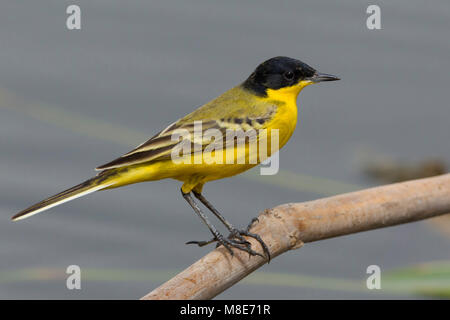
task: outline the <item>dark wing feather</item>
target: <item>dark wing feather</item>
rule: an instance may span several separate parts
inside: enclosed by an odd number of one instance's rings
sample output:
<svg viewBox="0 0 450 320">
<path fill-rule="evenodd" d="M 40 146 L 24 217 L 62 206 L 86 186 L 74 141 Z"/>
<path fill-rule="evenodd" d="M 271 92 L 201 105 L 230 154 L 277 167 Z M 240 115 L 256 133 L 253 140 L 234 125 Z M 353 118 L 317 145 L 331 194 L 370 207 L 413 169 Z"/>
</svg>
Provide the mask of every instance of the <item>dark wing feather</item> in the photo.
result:
<svg viewBox="0 0 450 320">
<path fill-rule="evenodd" d="M 202 151 L 209 141 L 202 141 L 194 140 L 194 128 L 197 121 L 192 121 L 182 122 L 183 119 L 170 125 L 165 129 L 137 147 L 131 151 L 112 161 L 96 168 L 96 170 L 103 170 L 138 164 L 151 161 L 165 160 L 170 158 L 172 149 L 184 141 L 176 140 L 172 140 L 172 135 L 178 130 L 187 130 L 190 134 L 190 141 L 192 145 L 196 143 L 202 145 Z M 209 129 L 218 129 L 225 135 L 226 129 L 235 130 L 240 129 L 245 131 L 251 129 L 257 130 L 263 127 L 265 122 L 271 119 L 274 112 L 274 108 L 270 108 L 267 112 L 259 117 L 237 117 L 223 118 L 219 120 L 205 120 L 201 121 L 202 130 L 202 134 Z M 191 150 L 198 150 L 198 148 L 191 148 Z"/>
<path fill-rule="evenodd" d="M 129 152 L 114 160 L 96 168 L 96 170 L 104 170 L 142 163 L 145 162 L 169 159 L 171 154 L 172 149 L 183 141 L 177 140 L 172 140 L 172 136 L 175 131 L 179 129 L 183 129 L 189 131 L 192 144 L 193 142 L 194 123 L 181 124 L 175 123 L 170 125 L 165 129 L 156 135 Z M 219 125 L 215 120 L 202 121 L 202 131 L 213 128 L 221 129 Z"/>
</svg>

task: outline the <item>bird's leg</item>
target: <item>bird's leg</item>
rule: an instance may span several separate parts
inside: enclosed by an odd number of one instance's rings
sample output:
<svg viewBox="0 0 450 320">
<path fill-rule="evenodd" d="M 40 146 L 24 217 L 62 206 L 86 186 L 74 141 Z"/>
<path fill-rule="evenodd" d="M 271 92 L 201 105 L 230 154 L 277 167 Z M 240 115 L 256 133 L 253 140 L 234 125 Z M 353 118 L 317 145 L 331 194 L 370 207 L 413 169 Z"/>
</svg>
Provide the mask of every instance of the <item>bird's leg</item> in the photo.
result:
<svg viewBox="0 0 450 320">
<path fill-rule="evenodd" d="M 199 192 L 193 191 L 194 196 L 199 200 L 226 226 L 230 233 L 229 238 L 237 237 L 242 243 L 243 244 L 250 245 L 250 243 L 244 239 L 241 235 L 235 232 L 236 230 L 232 224 L 226 220 L 224 216 Z M 214 239 L 212 239 L 208 241 L 207 240 L 208 244 L 214 242 Z"/>
<path fill-rule="evenodd" d="M 256 234 L 249 232 L 255 221 L 258 221 L 258 218 L 253 218 L 252 220 L 245 230 L 239 230 L 235 228 L 232 224 L 227 221 L 224 217 L 200 192 L 193 191 L 195 197 L 201 201 L 221 222 L 225 225 L 230 232 L 228 239 L 238 238 L 240 244 L 244 244 L 250 249 L 251 247 L 249 242 L 245 240 L 244 236 L 252 237 L 258 241 L 261 245 L 265 254 L 270 262 L 270 252 L 267 246 L 258 234 Z M 208 241 L 194 242 L 202 246 L 212 243 L 216 240 L 214 238 Z"/>
<path fill-rule="evenodd" d="M 244 247 L 240 241 L 233 239 L 224 238 L 222 234 L 220 234 L 217 230 L 209 221 L 207 217 L 201 210 L 197 204 L 192 197 L 190 193 L 184 193 L 182 190 L 182 194 L 185 200 L 187 201 L 197 214 L 207 226 L 213 235 L 214 236 L 214 240 L 223 245 L 230 253 L 233 257 L 233 252 L 231 248 L 232 247 L 236 248 L 240 250 L 248 252 L 251 255 L 258 255 L 262 256 L 262 255 L 254 251 L 250 248 L 246 246 Z M 196 243 L 200 246 L 210 243 L 214 241 L 206 241 L 201 242 L 191 241 L 186 244 Z"/>
<path fill-rule="evenodd" d="M 209 221 L 207 217 L 201 210 L 197 204 L 192 197 L 190 193 L 184 193 L 182 190 L 181 192 L 184 198 L 194 210 L 197 214 L 207 226 L 213 235 L 216 240 L 220 242 L 223 237 L 214 226 Z M 231 249 L 228 245 L 224 245 L 225 248 L 229 251 L 232 256 L 234 254 L 233 253 Z M 207 240 L 202 242 L 199 242 L 198 245 L 201 246 L 208 244 Z M 186 244 L 193 243 L 195 243 L 191 241 Z"/>
</svg>

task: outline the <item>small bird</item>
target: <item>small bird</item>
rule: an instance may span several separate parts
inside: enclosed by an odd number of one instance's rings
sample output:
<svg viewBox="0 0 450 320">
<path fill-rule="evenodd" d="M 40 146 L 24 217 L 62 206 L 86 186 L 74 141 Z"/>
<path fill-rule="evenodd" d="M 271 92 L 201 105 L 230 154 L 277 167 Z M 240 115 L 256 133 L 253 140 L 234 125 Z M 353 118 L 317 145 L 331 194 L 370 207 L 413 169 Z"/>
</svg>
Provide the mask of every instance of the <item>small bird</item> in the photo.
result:
<svg viewBox="0 0 450 320">
<path fill-rule="evenodd" d="M 95 176 L 82 183 L 46 199 L 20 212 L 11 218 L 15 221 L 23 219 L 61 204 L 97 191 L 115 188 L 134 183 L 171 178 L 183 182 L 181 189 L 182 195 L 214 236 L 209 241 L 191 241 L 187 243 L 203 246 L 217 241 L 217 246 L 223 245 L 233 255 L 232 247 L 247 252 L 251 255 L 263 256 L 252 249 L 250 244 L 243 236 L 252 237 L 260 243 L 266 256 L 270 261 L 270 252 L 260 236 L 249 231 L 256 218 L 249 225 L 245 230 L 236 229 L 202 194 L 203 187 L 206 182 L 233 176 L 256 166 L 284 146 L 294 131 L 297 121 L 297 96 L 304 87 L 319 82 L 340 80 L 336 76 L 320 73 L 305 63 L 288 57 L 274 57 L 260 64 L 245 81 L 168 126 L 154 136 L 131 151 L 112 161 L 96 168 L 100 172 Z M 212 130 L 221 133 L 239 130 L 246 132 L 253 130 L 259 143 L 263 142 L 267 143 L 267 154 L 263 155 L 251 148 L 249 139 L 240 145 L 215 138 L 213 143 L 210 139 L 199 139 L 195 129 L 200 122 L 202 134 Z M 223 236 L 208 219 L 193 197 L 201 202 L 223 223 L 230 233 L 227 237 Z M 204 152 L 211 144 L 215 146 L 210 153 L 218 160 L 226 159 L 226 153 L 231 149 L 231 156 L 235 161 L 206 161 Z M 278 147 L 272 146 L 270 137 L 276 128 L 278 136 Z M 189 151 L 181 157 L 184 161 L 174 161 L 173 154 L 179 154 L 180 149 Z M 236 161 L 242 154 L 247 158 L 254 156 L 255 161 Z M 187 133 L 180 138 L 180 132 Z M 194 148 L 181 149 L 185 146 Z M 266 135 L 261 134 L 266 129 Z"/>
</svg>

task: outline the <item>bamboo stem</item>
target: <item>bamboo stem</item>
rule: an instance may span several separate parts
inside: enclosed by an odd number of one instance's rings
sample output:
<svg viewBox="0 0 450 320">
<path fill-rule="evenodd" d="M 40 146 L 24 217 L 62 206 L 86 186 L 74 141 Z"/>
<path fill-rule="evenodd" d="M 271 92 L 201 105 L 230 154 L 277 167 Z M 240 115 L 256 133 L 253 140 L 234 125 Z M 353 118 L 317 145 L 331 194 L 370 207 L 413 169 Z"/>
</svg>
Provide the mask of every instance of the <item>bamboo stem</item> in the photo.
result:
<svg viewBox="0 0 450 320">
<path fill-rule="evenodd" d="M 251 231 L 260 235 L 268 246 L 273 258 L 289 250 L 300 248 L 304 243 L 385 227 L 411 222 L 450 213 L 450 174 L 440 176 L 394 184 L 359 191 L 302 203 L 285 204 L 263 211 Z M 249 257 L 247 253 L 235 249 L 234 258 L 221 246 L 208 254 L 180 273 L 145 296 L 141 299 L 211 299 L 236 283 L 267 262 L 259 256 Z M 261 247 L 254 239 L 248 238 L 254 249 L 262 253 Z"/>
</svg>

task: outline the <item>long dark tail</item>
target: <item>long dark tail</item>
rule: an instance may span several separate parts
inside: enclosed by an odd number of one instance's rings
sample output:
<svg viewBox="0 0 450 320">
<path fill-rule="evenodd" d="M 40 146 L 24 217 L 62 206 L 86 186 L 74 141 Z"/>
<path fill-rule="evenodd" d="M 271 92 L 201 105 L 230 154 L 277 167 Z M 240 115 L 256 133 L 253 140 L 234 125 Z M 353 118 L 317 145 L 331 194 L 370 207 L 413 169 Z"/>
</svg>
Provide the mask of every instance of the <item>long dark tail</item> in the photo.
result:
<svg viewBox="0 0 450 320">
<path fill-rule="evenodd" d="M 71 188 L 59 193 L 40 202 L 18 213 L 11 218 L 14 221 L 21 220 L 29 217 L 40 212 L 44 211 L 53 207 L 72 200 L 86 195 L 102 189 L 106 188 L 114 184 L 110 179 L 108 179 L 110 175 L 106 172 L 102 172 L 101 174 Z"/>
</svg>

